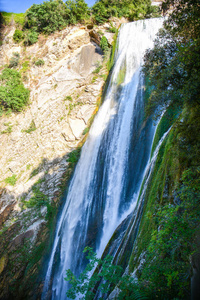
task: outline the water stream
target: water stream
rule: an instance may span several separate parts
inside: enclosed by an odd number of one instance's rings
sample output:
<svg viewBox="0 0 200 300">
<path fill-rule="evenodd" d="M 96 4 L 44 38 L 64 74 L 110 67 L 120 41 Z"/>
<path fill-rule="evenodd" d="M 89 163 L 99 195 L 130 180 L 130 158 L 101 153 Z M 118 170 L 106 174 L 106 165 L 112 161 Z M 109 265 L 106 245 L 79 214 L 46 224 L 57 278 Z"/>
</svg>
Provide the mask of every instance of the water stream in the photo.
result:
<svg viewBox="0 0 200 300">
<path fill-rule="evenodd" d="M 146 167 L 149 160 L 152 142 L 156 127 L 150 119 L 144 122 L 144 79 L 140 71 L 143 57 L 145 50 L 152 47 L 155 36 L 162 24 L 162 19 L 149 19 L 126 24 L 121 27 L 119 35 L 115 64 L 105 99 L 93 123 L 87 140 L 82 150 L 81 155 L 70 184 L 68 193 L 62 213 L 58 222 L 53 246 L 46 275 L 42 299 L 49 299 L 49 290 L 51 290 L 51 299 L 59 300 L 66 299 L 66 291 L 69 285 L 64 279 L 67 269 L 71 269 L 77 276 L 82 271 L 86 263 L 83 253 L 85 246 L 91 246 L 101 256 L 114 231 L 135 207 Z"/>
</svg>

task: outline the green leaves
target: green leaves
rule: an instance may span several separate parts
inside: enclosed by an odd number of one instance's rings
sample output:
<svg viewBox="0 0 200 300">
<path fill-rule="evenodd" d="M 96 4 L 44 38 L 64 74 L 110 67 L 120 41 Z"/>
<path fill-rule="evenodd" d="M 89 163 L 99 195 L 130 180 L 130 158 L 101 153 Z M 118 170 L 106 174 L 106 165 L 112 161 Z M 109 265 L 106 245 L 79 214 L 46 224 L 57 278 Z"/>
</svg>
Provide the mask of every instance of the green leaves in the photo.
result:
<svg viewBox="0 0 200 300">
<path fill-rule="evenodd" d="M 78 294 L 79 299 L 92 300 L 96 296 L 97 291 L 101 293 L 101 297 L 97 299 L 105 299 L 104 295 L 105 296 L 113 290 L 116 285 L 119 291 L 117 299 L 138 300 L 143 300 L 147 299 L 146 295 L 141 291 L 139 286 L 135 283 L 132 277 L 128 275 L 123 275 L 124 272 L 122 267 L 112 264 L 113 258 L 109 255 L 102 259 L 97 258 L 96 253 L 93 252 L 92 248 L 88 247 L 84 248 L 84 253 L 88 252 L 88 255 L 86 257 L 89 261 L 85 269 L 78 278 L 70 271 L 72 270 L 67 270 L 65 280 L 70 281 L 71 287 L 67 292 L 67 298 L 75 299 Z M 92 276 L 91 277 L 91 272 L 95 269 Z"/>
<path fill-rule="evenodd" d="M 30 8 L 26 13 L 26 17 L 25 28 L 31 29 L 33 33 L 34 32 L 38 33 L 42 32 L 46 34 L 50 34 L 56 31 L 62 29 L 69 24 L 75 24 L 84 20 L 88 18 L 89 14 L 89 10 L 87 5 L 84 0 L 67 0 L 65 5 L 62 0 L 56 0 L 54 1 L 45 1 L 41 4 L 33 4 Z M 29 40 L 33 40 L 30 37 Z"/>
<path fill-rule="evenodd" d="M 92 8 L 92 12 L 94 16 L 96 23 L 102 23 L 106 22 L 109 18 L 114 17 L 125 17 L 129 19 L 129 21 L 131 21 L 158 16 L 158 11 L 151 6 L 151 2 L 149 0 L 143 1 L 139 0 L 135 1 L 131 0 L 120 0 L 122 1 L 115 0 L 109 1 L 111 0 L 101 0 L 96 2 Z"/>
<path fill-rule="evenodd" d="M 15 70 L 7 68 L 5 68 L 0 76 L 0 108 L 6 110 L 10 109 L 14 111 L 21 111 L 26 104 L 28 103 L 29 99 L 29 90 L 25 88 L 23 84 L 21 79 L 21 75 Z"/>
<path fill-rule="evenodd" d="M 199 97 L 200 89 L 200 40 L 199 35 L 200 31 L 199 18 L 200 8 L 196 0 L 187 1 L 183 0 L 176 1 L 172 0 L 166 0 L 163 4 L 164 10 L 171 5 L 175 6 L 173 11 L 165 22 L 164 27 L 160 32 L 156 41 L 154 49 L 147 51 L 145 58 L 144 73 L 150 79 L 150 83 L 154 88 L 149 99 L 148 105 L 149 115 L 153 112 L 156 107 L 161 106 L 166 106 L 170 103 L 175 107 L 179 106 L 183 107 L 186 103 L 190 107 L 200 103 Z"/>
</svg>

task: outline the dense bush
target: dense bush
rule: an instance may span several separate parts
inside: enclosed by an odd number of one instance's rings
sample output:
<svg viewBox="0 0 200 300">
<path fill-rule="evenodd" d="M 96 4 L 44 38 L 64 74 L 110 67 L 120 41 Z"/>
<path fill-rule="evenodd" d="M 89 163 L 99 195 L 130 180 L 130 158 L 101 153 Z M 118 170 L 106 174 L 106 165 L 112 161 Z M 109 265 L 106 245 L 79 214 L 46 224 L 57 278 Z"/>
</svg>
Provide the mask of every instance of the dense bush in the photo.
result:
<svg viewBox="0 0 200 300">
<path fill-rule="evenodd" d="M 37 42 L 38 38 L 38 33 L 35 31 L 29 30 L 31 31 L 26 31 L 25 33 L 24 44 L 27 46 L 29 46 Z"/>
<path fill-rule="evenodd" d="M 87 5 L 84 0 L 68 0 L 66 1 L 67 13 L 67 23 L 70 24 L 76 24 L 77 22 L 81 22 L 85 20 L 89 17 L 89 9 Z"/>
<path fill-rule="evenodd" d="M 149 299 L 191 299 L 191 277 L 193 272 L 191 263 L 199 253 L 198 245 L 199 233 L 200 201 L 200 134 L 200 118 L 199 114 L 200 106 L 200 26 L 199 19 L 200 11 L 199 0 L 165 0 L 163 4 L 163 12 L 174 9 L 165 22 L 164 27 L 160 32 L 154 48 L 146 52 L 144 70 L 152 88 L 148 102 L 148 115 L 152 114 L 159 107 L 163 107 L 172 113 L 179 111 L 181 116 L 175 123 L 165 147 L 161 147 L 155 171 L 152 177 L 151 186 L 147 192 L 147 207 L 141 227 L 143 234 L 143 241 L 145 248 L 145 260 L 139 274 L 139 279 L 147 290 Z"/>
<path fill-rule="evenodd" d="M 106 37 L 104 35 L 101 39 L 100 44 L 100 46 L 104 54 L 108 51 L 109 47 L 108 41 Z"/>
<path fill-rule="evenodd" d="M 6 110 L 10 109 L 14 111 L 21 111 L 26 104 L 28 103 L 29 97 L 29 90 L 25 88 L 21 79 L 21 75 L 15 70 L 7 68 L 5 68 L 0 76 L 0 109 L 2 110 Z"/>
<path fill-rule="evenodd" d="M 19 42 L 23 40 L 24 38 L 24 32 L 22 30 L 16 29 L 13 36 L 13 40 L 18 43 Z"/>
<path fill-rule="evenodd" d="M 158 15 L 158 8 L 152 8 L 151 3 L 151 1 L 147 0 L 143 1 L 139 0 L 135 1 L 131 0 L 124 0 L 120 1 L 116 0 L 101 0 L 97 2 L 96 2 L 92 8 L 92 12 L 94 16 L 95 21 L 98 23 L 103 23 L 109 19 L 111 17 L 125 17 L 129 19 L 131 21 L 140 19 L 148 17 L 153 17 Z"/>
<path fill-rule="evenodd" d="M 66 6 L 63 2 L 62 0 L 58 0 L 54 1 L 50 0 L 51 1 L 46 1 L 41 4 L 34 4 L 28 9 L 26 13 L 26 17 L 25 28 L 31 29 L 38 32 L 43 32 L 49 34 L 56 31 L 56 30 L 60 30 L 65 26 L 67 25 L 67 21 L 66 17 L 67 13 Z"/>
<path fill-rule="evenodd" d="M 77 296 L 82 299 L 89 300 L 95 299 L 96 293 L 102 294 L 100 299 L 106 299 L 108 294 L 114 288 L 112 287 L 118 285 L 118 294 L 117 299 L 146 300 L 147 298 L 144 292 L 139 290 L 139 288 L 132 277 L 128 275 L 123 275 L 124 272 L 122 267 L 117 265 L 112 264 L 113 257 L 108 255 L 103 259 L 99 259 L 89 246 L 84 249 L 84 252 L 88 252 L 87 258 L 89 262 L 85 269 L 78 278 L 68 269 L 66 273 L 66 277 L 65 280 L 70 282 L 71 287 L 66 293 L 68 298 L 72 299 L 76 299 Z M 91 277 L 92 269 L 93 271 L 96 266 L 96 270 Z"/>
</svg>

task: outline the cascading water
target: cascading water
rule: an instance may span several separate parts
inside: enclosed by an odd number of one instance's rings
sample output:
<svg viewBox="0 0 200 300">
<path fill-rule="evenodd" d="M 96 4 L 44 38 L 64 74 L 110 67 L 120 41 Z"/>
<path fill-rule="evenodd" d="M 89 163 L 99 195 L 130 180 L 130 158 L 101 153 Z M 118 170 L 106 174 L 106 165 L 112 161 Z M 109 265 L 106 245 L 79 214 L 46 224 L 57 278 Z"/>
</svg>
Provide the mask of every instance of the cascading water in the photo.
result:
<svg viewBox="0 0 200 300">
<path fill-rule="evenodd" d="M 118 49 L 115 64 L 106 97 L 91 127 L 89 136 L 82 150 L 81 155 L 72 179 L 64 207 L 58 223 L 53 247 L 46 276 L 42 299 L 47 299 L 48 290 L 52 289 L 52 299 L 62 300 L 66 298 L 66 292 L 68 284 L 64 279 L 67 269 L 71 269 L 75 274 L 79 274 L 85 266 L 83 251 L 86 246 L 91 246 L 100 256 L 104 250 L 114 231 L 120 223 L 133 209 L 136 203 L 145 168 L 148 161 L 155 128 L 151 120 L 143 123 L 144 104 L 143 99 L 143 77 L 140 71 L 143 56 L 146 49 L 152 47 L 155 36 L 162 24 L 162 19 L 152 19 L 126 24 L 121 27 L 118 39 Z"/>
</svg>

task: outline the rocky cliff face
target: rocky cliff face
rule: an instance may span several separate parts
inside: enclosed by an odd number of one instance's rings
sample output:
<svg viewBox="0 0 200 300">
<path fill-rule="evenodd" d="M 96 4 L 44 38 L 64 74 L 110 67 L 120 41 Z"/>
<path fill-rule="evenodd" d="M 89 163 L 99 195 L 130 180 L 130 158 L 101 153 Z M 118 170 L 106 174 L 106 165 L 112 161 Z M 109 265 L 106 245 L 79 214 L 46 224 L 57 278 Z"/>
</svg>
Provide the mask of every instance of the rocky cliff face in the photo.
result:
<svg viewBox="0 0 200 300">
<path fill-rule="evenodd" d="M 13 43 L 12 37 L 15 30 L 15 26 L 5 28 L 3 45 L 1 46 L 0 59 L 1 69 L 8 63 L 14 52 L 18 52 L 20 56 L 20 63 L 19 68 L 26 85 L 30 90 L 30 105 L 21 113 L 5 115 L 0 118 L 0 162 L 1 166 L 0 175 L 0 299 L 36 299 L 42 285 L 38 277 L 38 272 L 44 253 L 51 244 L 46 242 L 51 238 L 55 222 L 55 217 L 60 204 L 61 190 L 69 177 L 72 166 L 74 150 L 82 141 L 90 123 L 91 118 L 97 109 L 97 101 L 100 97 L 105 78 L 106 68 L 102 66 L 103 62 L 102 52 L 98 45 L 94 43 L 94 37 L 91 43 L 91 30 L 77 25 L 66 29 L 49 37 L 40 37 L 38 43 L 29 47 Z M 105 31 L 110 26 L 107 24 L 96 30 L 101 30 L 112 41 L 113 34 Z M 41 66 L 36 66 L 34 62 L 41 58 L 45 63 Z M 37 286 L 37 291 L 32 286 Z"/>
</svg>

